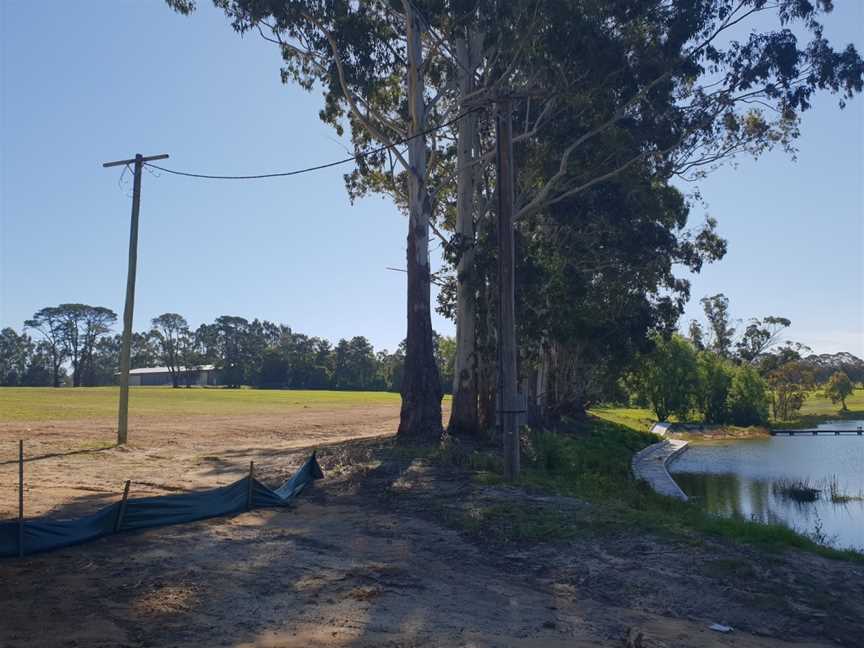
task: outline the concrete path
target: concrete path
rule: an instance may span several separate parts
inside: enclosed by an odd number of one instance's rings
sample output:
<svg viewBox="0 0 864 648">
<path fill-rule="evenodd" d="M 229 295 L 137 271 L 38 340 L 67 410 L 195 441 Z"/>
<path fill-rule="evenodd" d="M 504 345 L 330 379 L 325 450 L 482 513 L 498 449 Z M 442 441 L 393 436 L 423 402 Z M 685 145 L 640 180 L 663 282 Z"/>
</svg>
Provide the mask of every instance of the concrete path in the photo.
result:
<svg viewBox="0 0 864 648">
<path fill-rule="evenodd" d="M 665 439 L 660 442 L 647 447 L 635 454 L 631 462 L 631 468 L 636 478 L 644 480 L 657 492 L 664 495 L 687 501 L 688 497 L 681 489 L 668 472 L 667 465 L 677 456 L 687 448 L 689 442 L 679 439 Z M 664 437 L 667 429 L 658 424 L 651 431 Z"/>
</svg>

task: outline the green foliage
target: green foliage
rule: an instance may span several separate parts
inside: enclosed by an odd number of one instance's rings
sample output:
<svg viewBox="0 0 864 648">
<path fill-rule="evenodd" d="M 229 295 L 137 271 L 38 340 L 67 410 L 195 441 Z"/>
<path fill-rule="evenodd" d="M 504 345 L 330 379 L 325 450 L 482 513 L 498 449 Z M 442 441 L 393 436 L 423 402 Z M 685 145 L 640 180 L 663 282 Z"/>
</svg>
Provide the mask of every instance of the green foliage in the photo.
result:
<svg viewBox="0 0 864 648">
<path fill-rule="evenodd" d="M 654 336 L 654 349 L 642 357 L 635 375 L 637 389 L 651 406 L 660 421 L 666 421 L 671 414 L 686 420 L 698 392 L 699 380 L 699 372 L 696 354 L 691 344 L 679 335 L 674 334 L 667 339 L 659 335 Z"/>
<path fill-rule="evenodd" d="M 859 552 L 829 548 L 785 526 L 717 516 L 707 513 L 697 503 L 683 502 L 656 494 L 645 484 L 634 480 L 630 471 L 630 461 L 635 452 L 658 439 L 654 435 L 642 433 L 605 421 L 591 419 L 558 432 L 531 432 L 528 443 L 544 449 L 540 452 L 529 451 L 530 460 L 525 467 L 522 484 L 546 492 L 574 497 L 594 503 L 589 518 L 581 521 L 579 532 L 612 532 L 637 527 L 642 530 L 679 537 L 692 537 L 694 533 L 713 535 L 777 550 L 789 547 L 801 549 L 835 559 L 864 561 L 864 556 Z M 559 456 L 551 459 L 547 453 L 554 451 Z"/>
<path fill-rule="evenodd" d="M 30 337 L 23 332 L 20 336 L 10 327 L 0 330 L 0 386 L 15 386 L 27 384 L 28 374 L 31 376 L 40 369 L 40 358 L 35 352 L 36 346 Z M 42 384 L 51 384 L 47 381 Z"/>
<path fill-rule="evenodd" d="M 543 429 L 531 431 L 525 458 L 531 465 L 548 472 L 555 472 L 564 468 L 566 460 L 566 445 L 562 436 L 553 432 Z"/>
<path fill-rule="evenodd" d="M 729 307 L 729 300 L 724 294 L 720 293 L 709 297 L 704 297 L 701 301 L 708 322 L 711 335 L 710 348 L 717 354 L 725 358 L 730 357 L 732 344 L 735 330 L 730 324 Z"/>
<path fill-rule="evenodd" d="M 131 368 L 166 366 L 171 374 L 174 386 L 187 385 L 201 364 L 214 364 L 220 372 L 219 383 L 232 387 L 244 385 L 264 388 L 366 390 L 400 391 L 405 358 L 404 342 L 393 353 L 383 350 L 376 353 L 368 339 L 362 336 L 340 340 L 334 348 L 328 340 L 295 332 L 290 327 L 259 319 L 250 320 L 236 316 L 222 316 L 191 331 L 185 318 L 176 313 L 166 313 L 152 319 L 150 331 L 132 333 Z M 118 371 L 121 335 L 109 335 L 110 314 L 104 325 L 80 324 L 84 332 L 74 339 L 70 336 L 80 328 L 70 328 L 65 308 L 44 308 L 26 325 L 46 338 L 36 345 L 26 333 L 17 334 L 11 327 L 0 331 L 0 386 L 43 386 L 52 384 L 56 372 L 58 387 L 65 373 L 61 363 L 78 357 L 80 384 L 88 386 L 114 385 Z M 452 385 L 455 344 L 454 338 L 434 334 L 435 354 L 445 393 Z"/>
<path fill-rule="evenodd" d="M 659 421 L 666 420 L 670 414 L 684 422 L 692 408 L 700 413 L 703 421 L 710 424 L 763 425 L 767 423 L 769 398 L 766 383 L 750 365 L 737 365 L 711 350 L 696 351 L 690 341 L 676 335 L 668 340 L 659 339 L 654 351 L 642 358 L 635 379 L 637 392 L 651 405 Z"/>
<path fill-rule="evenodd" d="M 767 384 L 753 367 L 745 364 L 735 369 L 728 397 L 729 423 L 740 426 L 765 425 L 768 421 L 769 393 Z"/>
<path fill-rule="evenodd" d="M 542 430 L 530 431 L 526 452 L 526 464 L 521 481 L 527 485 L 553 485 L 558 493 L 598 499 L 615 498 L 622 484 L 630 480 L 630 461 L 633 454 L 658 439 L 655 435 L 639 432 L 597 419 L 591 419 L 587 421 L 565 423 L 566 433 Z"/>
<path fill-rule="evenodd" d="M 46 307 L 35 313 L 33 317 L 25 322 L 25 327 L 35 330 L 42 334 L 52 361 L 55 386 L 59 384 L 60 368 L 64 360 L 68 359 L 71 365 L 73 386 L 94 385 L 96 378 L 96 348 L 99 341 L 108 334 L 117 318 L 116 314 L 108 308 L 77 303 L 65 303 L 54 307 Z"/>
<path fill-rule="evenodd" d="M 638 432 L 648 432 L 657 421 L 651 410 L 646 407 L 619 407 L 607 405 L 596 405 L 589 410 L 589 413 L 596 418 L 625 427 Z"/>
<path fill-rule="evenodd" d="M 173 386 L 178 387 L 180 383 L 181 375 L 186 369 L 191 369 L 197 362 L 187 366 L 186 362 L 189 358 L 186 350 L 191 342 L 192 334 L 184 317 L 176 313 L 164 313 L 151 320 L 153 338 L 159 344 L 159 364 L 168 367 L 171 374 Z M 136 366 L 154 366 L 149 363 L 143 363 Z"/>
<path fill-rule="evenodd" d="M 515 122 L 525 131 L 515 152 L 519 195 L 525 196 L 518 219 L 519 319 L 530 369 L 543 368 L 555 388 L 544 392 L 556 413 L 580 411 L 609 389 L 636 354 L 645 351 L 648 330 L 671 330 L 687 299 L 689 285 L 671 271 L 676 262 L 697 273 L 704 262 L 722 258 L 726 246 L 711 220 L 699 232 L 686 231 L 688 202 L 668 181 L 674 174 L 699 176 L 728 157 L 745 152 L 757 155 L 778 145 L 789 149 L 798 132 L 798 116 L 811 107 L 814 92 L 825 89 L 846 99 L 861 91 L 864 66 L 854 47 L 836 52 L 824 37 L 819 18 L 831 3 L 783 2 L 767 7 L 762 0 L 685 2 L 605 2 L 513 0 L 509 2 L 355 2 L 214 0 L 238 33 L 256 32 L 281 47 L 283 80 L 324 95 L 319 117 L 342 135 L 348 128 L 359 162 L 344 178 L 351 199 L 373 192 L 391 195 L 398 207 L 426 205 L 445 232 L 453 229 L 455 152 L 461 146 L 458 124 L 409 145 L 409 155 L 431 161 L 425 177 L 412 178 L 423 165 L 406 162 L 397 148 L 369 152 L 373 144 L 387 144 L 465 109 L 459 77 L 466 66 L 452 55 L 468 42 L 477 60 L 469 74 L 479 97 L 495 85 L 556 88 L 555 96 L 514 102 Z M 729 356 L 732 332 L 721 294 L 707 308 L 717 354 Z M 659 417 L 687 413 L 693 383 L 689 374 L 676 392 L 661 384 L 666 397 L 653 400 Z M 436 46 L 425 49 L 421 75 L 407 74 L 409 37 L 419 32 Z M 407 380 L 409 388 L 430 364 L 428 344 L 410 344 Z M 370 382 L 363 356 L 351 370 L 337 359 L 335 384 Z M 478 115 L 480 136 L 467 147 L 491 151 L 491 114 Z M 492 256 L 482 232 L 475 241 L 452 241 L 451 249 L 476 248 L 478 264 Z M 254 382 L 232 362 L 219 362 L 231 383 Z M 279 382 L 279 354 L 267 351 L 267 375 Z M 710 418 L 720 418 L 723 399 L 714 392 L 706 405 Z M 195 0 L 166 0 L 173 9 L 186 15 L 195 9 Z M 409 328 L 409 339 L 429 339 L 430 327 L 422 322 Z M 409 313 L 416 313 L 429 292 L 411 292 Z M 478 180 L 490 172 L 489 161 L 475 160 Z M 483 288 L 494 294 L 494 273 L 482 274 Z M 395 363 L 385 364 L 389 378 L 397 374 Z M 748 37 L 730 39 L 732 28 Z M 477 221 L 491 221 L 486 213 L 476 213 Z M 494 345 L 481 341 L 480 353 Z M 260 353 L 250 367 L 262 366 Z M 424 108 L 412 112 L 416 99 Z"/>
<path fill-rule="evenodd" d="M 847 411 L 846 399 L 854 392 L 854 386 L 846 373 L 841 371 L 836 371 L 829 379 L 824 388 L 825 395 L 835 404 L 839 402 L 842 404 L 842 410 Z"/>
<path fill-rule="evenodd" d="M 797 417 L 808 395 L 808 391 L 814 385 L 814 378 L 812 370 L 801 361 L 792 361 L 781 366 L 770 373 L 768 377 L 768 382 L 772 391 L 772 402 L 774 419 L 781 421 L 787 421 Z"/>
<path fill-rule="evenodd" d="M 740 360 L 750 363 L 756 361 L 762 354 L 776 343 L 782 331 L 789 327 L 791 322 L 788 318 L 773 316 L 769 316 L 762 319 L 752 319 L 746 328 L 741 338 L 736 345 L 737 355 Z"/>
<path fill-rule="evenodd" d="M 736 371 L 732 363 L 712 351 L 704 351 L 698 354 L 698 360 L 699 382 L 697 396 L 697 407 L 702 414 L 705 423 L 723 423 L 728 421 L 730 391 Z"/>
</svg>

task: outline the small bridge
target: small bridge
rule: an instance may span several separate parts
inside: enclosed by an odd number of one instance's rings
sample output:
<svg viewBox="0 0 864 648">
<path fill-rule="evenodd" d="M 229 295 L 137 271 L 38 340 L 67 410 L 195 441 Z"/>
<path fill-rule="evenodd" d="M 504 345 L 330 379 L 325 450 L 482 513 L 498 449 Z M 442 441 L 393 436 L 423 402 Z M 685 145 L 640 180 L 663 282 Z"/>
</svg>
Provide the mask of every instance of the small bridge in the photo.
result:
<svg viewBox="0 0 864 648">
<path fill-rule="evenodd" d="M 832 435 L 836 436 L 847 435 L 855 435 L 860 436 L 864 435 L 864 428 L 859 426 L 857 429 L 839 429 L 835 430 L 817 429 L 773 429 L 769 431 L 772 436 L 785 435 L 791 436 L 808 435 L 816 436 L 817 435 Z"/>
</svg>

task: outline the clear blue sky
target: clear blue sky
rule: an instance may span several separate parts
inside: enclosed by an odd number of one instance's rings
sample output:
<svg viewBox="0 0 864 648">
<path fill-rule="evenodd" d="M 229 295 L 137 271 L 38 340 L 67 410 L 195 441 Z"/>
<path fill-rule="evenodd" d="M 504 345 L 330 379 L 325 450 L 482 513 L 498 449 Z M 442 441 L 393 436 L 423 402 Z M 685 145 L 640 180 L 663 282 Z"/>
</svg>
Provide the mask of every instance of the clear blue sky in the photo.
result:
<svg viewBox="0 0 864 648">
<path fill-rule="evenodd" d="M 346 152 L 331 129 L 319 122 L 320 97 L 280 83 L 278 51 L 256 37 L 239 38 L 206 0 L 191 18 L 175 15 L 159 0 L 35 4 L 24 0 L 0 0 L 2 55 L 2 177 L 0 195 L 0 325 L 18 327 L 38 308 L 69 300 L 107 306 L 122 314 L 131 186 L 118 187 L 119 169 L 104 170 L 100 163 L 141 154 L 170 153 L 170 167 L 226 174 L 285 170 L 342 158 Z M 345 167 L 282 180 L 230 183 L 144 175 L 135 328 L 145 329 L 151 317 L 170 310 L 184 314 L 194 326 L 223 314 L 278 320 L 300 331 L 333 339 L 362 333 L 377 347 L 394 348 L 405 334 L 404 276 L 385 267 L 404 267 L 405 219 L 382 197 L 350 205 L 341 180 Z M 827 97 L 805 118 L 797 163 L 778 153 L 719 171 L 700 185 L 708 207 L 697 205 L 691 217 L 696 225 L 710 212 L 731 244 L 726 259 L 693 280 L 693 300 L 685 320 L 699 312 L 699 297 L 721 291 L 729 296 L 735 318 L 781 313 L 794 321 L 789 336 L 825 352 L 847 349 L 864 356 L 864 295 L 862 203 L 864 199 L 862 100 L 853 101 L 843 113 Z M 829 38 L 864 46 L 862 3 L 846 0 L 826 22 Z M 451 334 L 452 324 L 436 316 L 435 329 Z"/>
</svg>

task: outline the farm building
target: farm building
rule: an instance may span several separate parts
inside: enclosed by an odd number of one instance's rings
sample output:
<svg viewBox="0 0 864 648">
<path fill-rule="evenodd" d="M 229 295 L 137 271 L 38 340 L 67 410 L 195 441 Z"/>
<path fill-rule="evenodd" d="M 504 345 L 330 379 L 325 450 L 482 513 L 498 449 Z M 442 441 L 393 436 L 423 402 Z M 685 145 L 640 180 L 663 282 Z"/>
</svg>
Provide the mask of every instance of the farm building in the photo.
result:
<svg viewBox="0 0 864 648">
<path fill-rule="evenodd" d="M 130 369 L 129 386 L 172 386 L 171 372 L 168 367 L 149 367 L 144 368 Z M 178 368 L 179 374 L 179 384 L 183 386 L 188 385 L 205 386 L 218 384 L 218 372 L 213 364 L 187 369 L 183 367 Z"/>
</svg>

